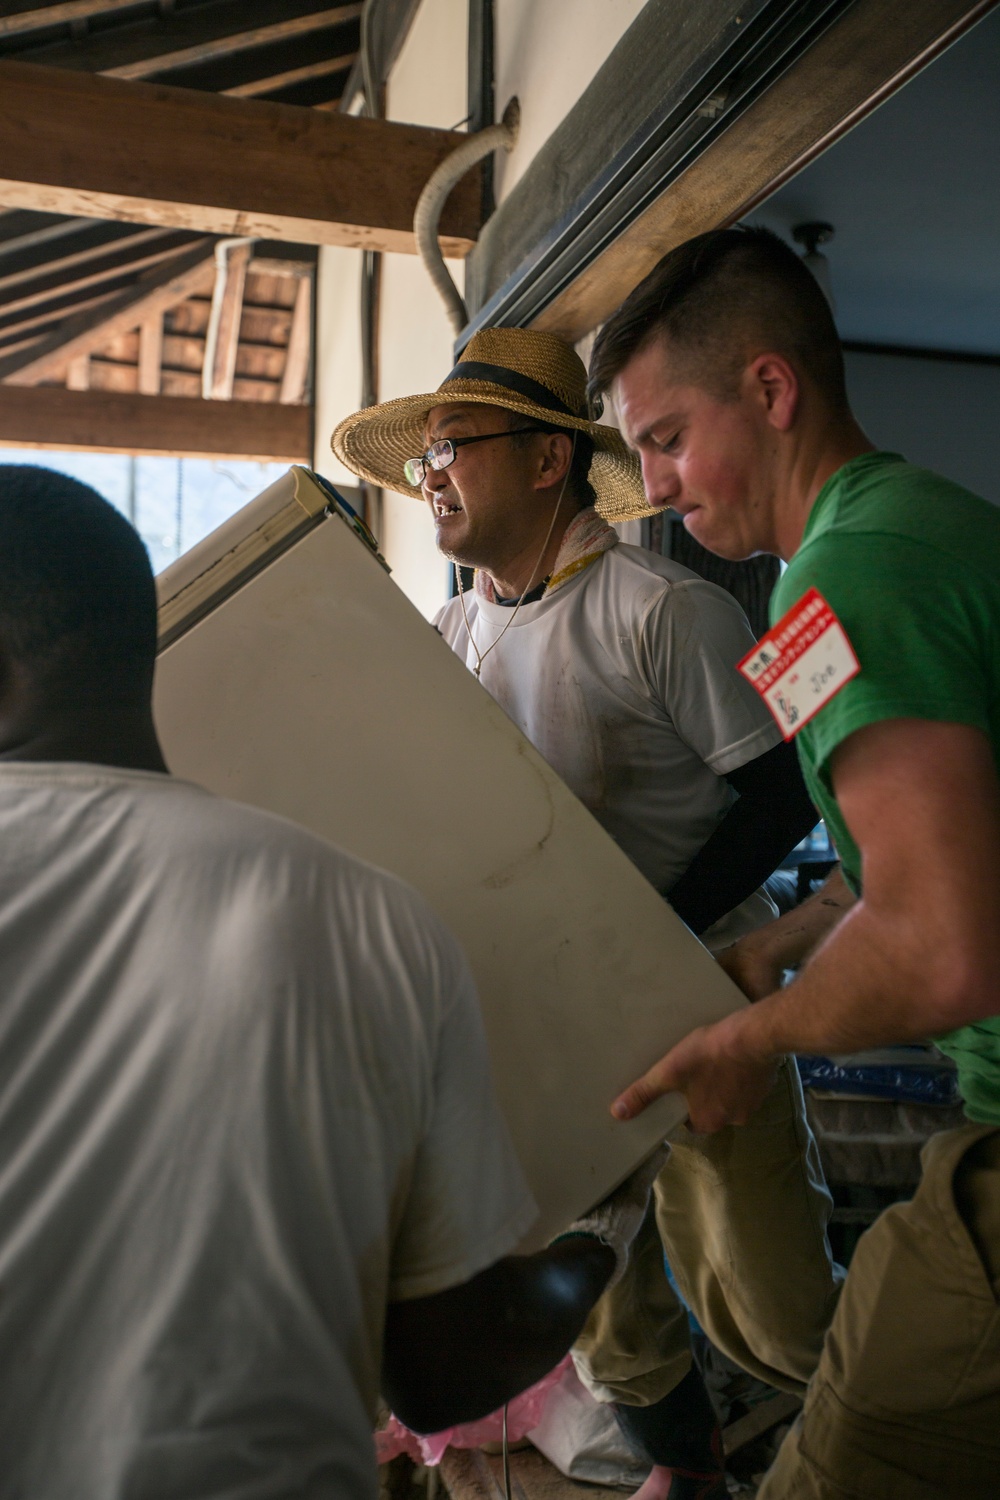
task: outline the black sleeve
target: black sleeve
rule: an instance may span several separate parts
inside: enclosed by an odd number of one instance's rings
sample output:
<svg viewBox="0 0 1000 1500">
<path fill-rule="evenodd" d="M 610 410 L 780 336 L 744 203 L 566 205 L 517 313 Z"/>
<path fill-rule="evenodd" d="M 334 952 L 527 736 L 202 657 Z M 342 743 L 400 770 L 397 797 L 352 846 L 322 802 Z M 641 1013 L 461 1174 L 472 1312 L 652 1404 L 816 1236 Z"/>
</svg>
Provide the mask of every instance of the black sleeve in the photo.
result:
<svg viewBox="0 0 1000 1500">
<path fill-rule="evenodd" d="M 667 894 L 671 905 L 693 931 L 700 934 L 753 893 L 819 820 L 807 793 L 793 744 L 782 743 L 725 776 L 739 796 L 685 872 Z"/>
</svg>

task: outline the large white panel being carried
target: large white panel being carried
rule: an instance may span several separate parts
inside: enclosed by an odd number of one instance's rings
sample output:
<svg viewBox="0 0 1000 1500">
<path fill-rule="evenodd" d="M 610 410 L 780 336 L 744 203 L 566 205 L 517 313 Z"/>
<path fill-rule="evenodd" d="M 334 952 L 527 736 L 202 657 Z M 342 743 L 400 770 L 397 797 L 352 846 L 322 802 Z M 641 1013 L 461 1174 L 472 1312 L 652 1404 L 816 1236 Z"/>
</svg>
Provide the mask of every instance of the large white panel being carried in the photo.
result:
<svg viewBox="0 0 1000 1500">
<path fill-rule="evenodd" d="M 283 814 L 361 857 L 398 874 L 420 890 L 463 943 L 478 983 L 502 1106 L 543 1216 L 528 1245 L 540 1244 L 615 1186 L 684 1115 L 683 1100 L 668 1098 L 628 1125 L 616 1124 L 607 1111 L 613 1096 L 691 1028 L 721 1017 L 741 1003 L 741 996 L 704 949 L 396 586 L 378 559 L 306 471 L 295 469 L 160 578 L 161 642 L 155 697 L 157 722 L 171 770 L 220 794 Z"/>
</svg>

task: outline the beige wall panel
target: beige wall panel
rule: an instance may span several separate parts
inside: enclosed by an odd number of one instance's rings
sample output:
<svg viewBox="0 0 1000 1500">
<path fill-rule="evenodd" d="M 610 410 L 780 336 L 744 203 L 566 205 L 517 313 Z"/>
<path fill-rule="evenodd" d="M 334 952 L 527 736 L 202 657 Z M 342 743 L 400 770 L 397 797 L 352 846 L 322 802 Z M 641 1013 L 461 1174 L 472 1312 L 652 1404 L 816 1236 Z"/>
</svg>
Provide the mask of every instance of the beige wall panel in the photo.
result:
<svg viewBox="0 0 1000 1500">
<path fill-rule="evenodd" d="M 452 335 L 445 311 L 419 258 L 386 253 L 382 262 L 378 398 L 383 400 L 436 388 L 452 364 Z M 317 430 L 316 468 L 336 483 L 356 483 L 330 453 L 329 437 L 336 424 L 358 406 L 361 387 L 360 344 L 360 252 L 325 248 L 320 255 L 317 309 Z M 466 78 L 467 0 L 423 0 L 386 89 L 388 118 L 427 126 L 442 121 L 454 126 L 466 116 Z M 429 619 L 448 598 L 448 567 L 434 546 L 433 529 L 422 507 L 411 498 L 385 492 L 378 539 L 398 585 Z M 464 269 L 461 261 L 448 263 L 460 288 Z"/>
<path fill-rule="evenodd" d="M 317 280 L 315 380 L 315 469 L 335 483 L 355 485 L 358 480 L 335 459 L 330 446 L 330 436 L 340 420 L 358 408 L 361 388 L 360 319 L 360 288 L 362 251 L 341 247 L 320 247 Z"/>
<path fill-rule="evenodd" d="M 344 522 L 334 515 L 319 524 L 164 651 L 158 664 L 155 717 L 173 771 L 231 797 L 281 813 L 416 885 L 462 942 L 477 979 L 503 1108 L 543 1216 L 528 1243 L 536 1246 L 611 1189 L 685 1113 L 683 1101 L 673 1096 L 628 1125 L 615 1124 L 607 1110 L 616 1093 L 692 1027 L 718 1018 L 742 1003 L 739 994 L 714 961 L 415 609 Z M 316 486 L 299 470 L 248 508 L 251 528 L 267 527 L 263 509 L 308 508 Z M 160 577 L 162 601 L 182 583 L 197 588 L 184 561 Z M 230 522 L 220 552 L 235 555 Z"/>
<path fill-rule="evenodd" d="M 496 189 L 498 202 L 511 190 L 537 152 L 585 90 L 618 41 L 643 8 L 646 0 L 495 0 L 495 94 L 498 114 L 514 94 L 521 102 L 521 128 L 518 142 L 510 156 L 497 156 Z"/>
</svg>

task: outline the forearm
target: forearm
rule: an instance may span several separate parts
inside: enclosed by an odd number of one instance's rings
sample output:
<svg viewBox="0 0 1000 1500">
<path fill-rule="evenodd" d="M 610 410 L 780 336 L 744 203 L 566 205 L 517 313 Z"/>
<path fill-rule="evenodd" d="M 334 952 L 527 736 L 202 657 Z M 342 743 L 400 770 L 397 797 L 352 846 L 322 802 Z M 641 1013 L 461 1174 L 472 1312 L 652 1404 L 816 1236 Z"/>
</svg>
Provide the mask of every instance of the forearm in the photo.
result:
<svg viewBox="0 0 1000 1500">
<path fill-rule="evenodd" d="M 581 1235 L 562 1240 L 535 1255 L 504 1258 L 461 1287 L 415 1303 L 395 1303 L 388 1309 L 382 1391 L 396 1415 L 415 1431 L 431 1432 L 478 1418 L 496 1409 L 550 1371 L 573 1345 L 615 1266 L 614 1252 L 595 1238 Z"/>
<path fill-rule="evenodd" d="M 965 1007 L 952 976 L 942 970 L 930 945 L 902 921 L 886 920 L 861 901 L 845 914 L 803 969 L 790 984 L 724 1022 L 738 1054 L 761 1059 L 789 1053 L 844 1054 L 876 1046 L 927 1040 L 975 1018 L 982 1011 L 978 996 L 970 995 Z M 819 916 L 809 933 L 814 937 L 824 918 Z"/>
<path fill-rule="evenodd" d="M 718 955 L 721 964 L 752 999 L 758 1000 L 780 986 L 783 971 L 799 968 L 839 923 L 856 902 L 856 898 L 848 886 L 838 865 L 830 874 L 820 889 L 799 906 L 776 920 L 757 929 Z"/>
</svg>

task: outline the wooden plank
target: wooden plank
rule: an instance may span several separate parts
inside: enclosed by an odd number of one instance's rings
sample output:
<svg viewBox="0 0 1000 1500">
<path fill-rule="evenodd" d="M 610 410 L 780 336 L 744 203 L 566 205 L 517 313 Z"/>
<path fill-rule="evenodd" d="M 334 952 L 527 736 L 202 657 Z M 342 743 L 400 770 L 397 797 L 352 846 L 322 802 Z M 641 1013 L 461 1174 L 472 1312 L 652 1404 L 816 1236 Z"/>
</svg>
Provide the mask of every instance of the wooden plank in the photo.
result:
<svg viewBox="0 0 1000 1500">
<path fill-rule="evenodd" d="M 141 277 L 105 306 L 69 319 L 44 341 L 39 351 L 0 359 L 0 381 L 10 384 L 33 385 L 44 379 L 57 376 L 70 359 L 95 350 L 118 333 L 134 328 L 148 317 L 161 313 L 209 283 L 212 272 L 212 259 L 202 241 L 189 250 Z"/>
<path fill-rule="evenodd" d="M 22 319 L 17 317 L 0 320 L 0 341 L 9 340 L 15 336 L 19 337 L 29 330 L 35 330 L 37 338 L 44 329 L 53 327 L 62 322 L 68 315 L 66 309 L 46 307 L 43 311 Z M 98 294 L 73 300 L 71 306 L 73 312 L 78 313 L 88 309 L 107 304 L 116 294 L 114 290 L 102 289 Z"/>
<path fill-rule="evenodd" d="M 419 193 L 438 163 L 467 138 L 461 133 L 97 76 L 3 60 L 0 64 L 0 172 L 0 205 L 219 233 L 416 253 L 411 222 Z M 479 179 L 474 171 L 459 184 L 444 207 L 440 239 L 445 254 L 460 257 L 468 251 L 479 229 Z"/>
<path fill-rule="evenodd" d="M 90 386 L 90 355 L 84 354 L 70 361 L 67 368 L 66 389 L 85 392 Z"/>
<path fill-rule="evenodd" d="M 158 395 L 160 391 L 161 370 L 163 346 L 163 312 L 157 312 L 146 317 L 140 325 L 139 334 L 138 379 L 138 391 L 145 395 Z"/>
<path fill-rule="evenodd" d="M 247 270 L 252 250 L 251 243 L 223 244 L 216 246 L 216 263 L 212 305 L 206 340 L 203 373 L 203 395 L 206 399 L 227 400 L 232 396 Z"/>
<path fill-rule="evenodd" d="M 282 403 L 299 403 L 305 398 L 312 343 L 312 288 L 311 279 L 303 278 L 298 285 L 279 398 Z"/>
<path fill-rule="evenodd" d="M 312 462 L 312 413 L 310 407 L 254 402 L 211 403 L 195 398 L 66 391 L 60 388 L 0 386 L 0 445 L 72 450 L 258 459 L 262 461 Z"/>
<path fill-rule="evenodd" d="M 895 0 L 859 0 L 655 202 L 530 323 L 532 327 L 555 332 L 574 342 L 603 322 L 667 251 L 696 234 L 735 222 L 824 151 L 944 50 L 963 32 L 991 9 L 998 0 L 911 0 L 903 7 Z"/>
<path fill-rule="evenodd" d="M 32 47 L 30 39 L 17 54 L 25 60 L 82 71 L 136 79 L 150 78 L 167 69 L 221 61 L 247 48 L 309 37 L 317 28 L 343 25 L 356 18 L 362 7 L 358 4 L 331 5 L 319 0 L 253 0 L 252 8 L 243 0 L 200 0 L 197 5 L 174 9 L 172 13 L 138 17 L 127 26 L 101 27 L 81 39 L 68 39 Z"/>
<path fill-rule="evenodd" d="M 59 25 L 87 20 L 96 15 L 105 16 L 115 12 L 138 8 L 142 0 L 63 0 L 52 5 L 26 7 L 11 15 L 0 17 L 0 38 L 12 37 Z"/>
<path fill-rule="evenodd" d="M 309 34 L 314 31 L 349 21 L 360 16 L 362 4 L 342 4 L 327 7 L 304 15 L 248 29 L 234 29 L 209 39 L 140 60 L 102 69 L 106 76 L 138 81 L 174 68 L 195 64 L 230 55 L 235 52 Z M 200 19 L 196 10 L 191 17 L 194 22 Z M 225 24 L 233 26 L 234 17 Z"/>
<path fill-rule="evenodd" d="M 7 293 L 19 286 L 30 285 L 36 290 L 62 288 L 80 279 L 72 273 L 83 267 L 105 270 L 117 270 L 141 258 L 139 253 L 154 245 L 158 249 L 174 250 L 184 244 L 184 236 L 175 230 L 137 229 L 131 225 L 97 224 L 88 227 L 84 245 L 79 248 L 79 241 L 74 241 L 67 253 L 49 257 L 35 249 L 0 260 L 0 300 L 7 301 Z"/>
<path fill-rule="evenodd" d="M 263 77 L 223 90 L 223 94 L 229 97 L 256 97 L 295 83 L 344 71 L 352 65 L 356 54 L 352 53 L 332 58 L 319 60 L 267 77 Z"/>
<path fill-rule="evenodd" d="M 152 269 L 178 257 L 178 246 L 192 243 L 191 236 L 183 236 L 178 240 L 174 235 L 169 242 L 160 241 L 145 254 L 130 258 L 113 257 L 102 269 L 61 279 L 45 277 L 35 284 L 36 288 L 17 297 L 0 294 L 0 311 L 5 323 L 12 315 L 39 307 L 44 311 L 73 307 L 88 290 L 99 285 L 118 293 L 132 284 L 141 273 L 150 273 Z"/>
</svg>

